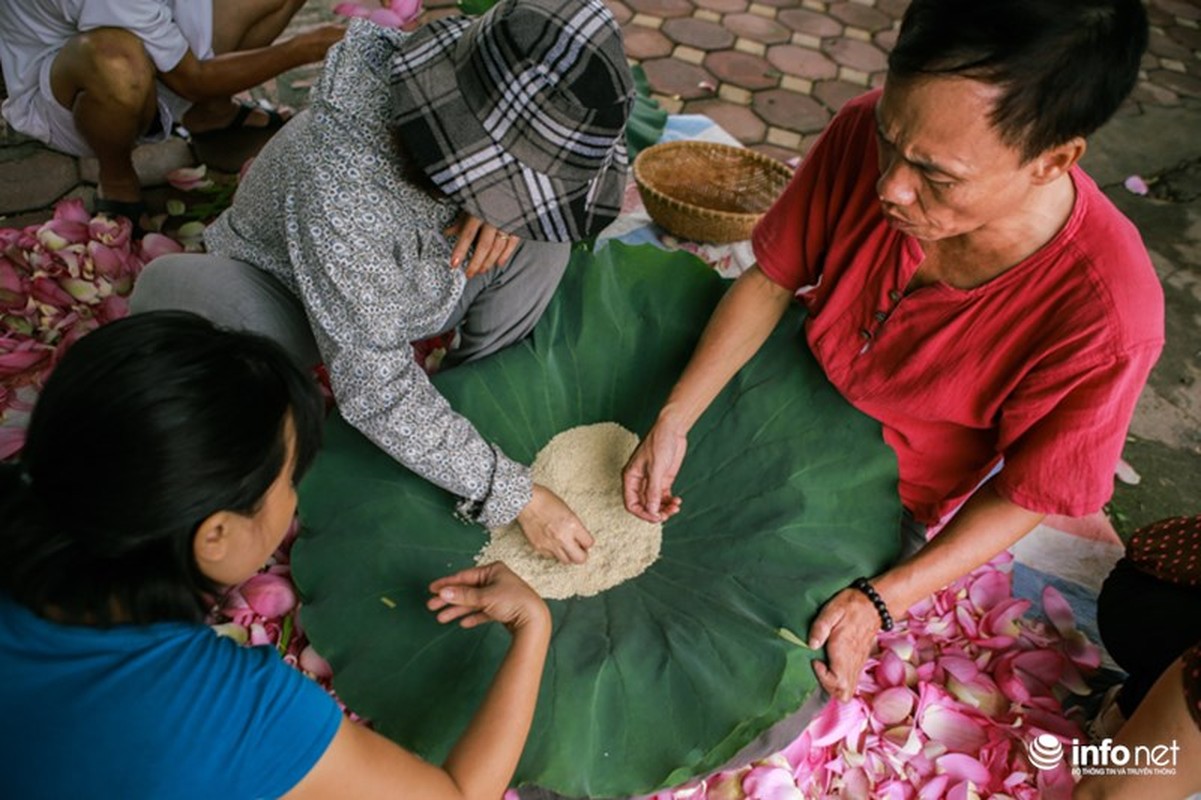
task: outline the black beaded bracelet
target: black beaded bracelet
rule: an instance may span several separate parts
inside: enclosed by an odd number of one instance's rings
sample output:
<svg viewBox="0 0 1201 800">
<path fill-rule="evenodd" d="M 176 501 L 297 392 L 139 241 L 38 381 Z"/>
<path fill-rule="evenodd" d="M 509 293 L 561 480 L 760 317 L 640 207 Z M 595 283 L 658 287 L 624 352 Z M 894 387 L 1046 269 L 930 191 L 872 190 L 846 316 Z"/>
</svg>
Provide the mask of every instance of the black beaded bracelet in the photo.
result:
<svg viewBox="0 0 1201 800">
<path fill-rule="evenodd" d="M 851 583 L 851 587 L 856 589 L 866 595 L 875 607 L 881 619 L 883 631 L 891 631 L 894 626 L 894 622 L 885 603 L 876 590 L 866 577 L 858 577 Z"/>
</svg>

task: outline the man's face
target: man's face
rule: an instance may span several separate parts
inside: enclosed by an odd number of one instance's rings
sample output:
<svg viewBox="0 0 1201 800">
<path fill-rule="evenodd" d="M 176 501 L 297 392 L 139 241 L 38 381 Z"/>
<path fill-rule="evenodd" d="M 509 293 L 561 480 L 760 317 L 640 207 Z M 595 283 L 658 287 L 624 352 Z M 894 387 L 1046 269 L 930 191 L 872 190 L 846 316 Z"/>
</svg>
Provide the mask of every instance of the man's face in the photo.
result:
<svg viewBox="0 0 1201 800">
<path fill-rule="evenodd" d="M 924 241 L 945 240 L 987 229 L 991 232 L 1003 230 L 1007 221 L 1021 216 L 1031 183 L 1032 162 L 1022 165 L 1019 150 L 1002 142 L 988 119 L 999 90 L 992 85 L 960 77 L 924 77 L 888 81 L 876 108 L 879 173 L 877 188 L 885 218 L 897 229 Z"/>
</svg>

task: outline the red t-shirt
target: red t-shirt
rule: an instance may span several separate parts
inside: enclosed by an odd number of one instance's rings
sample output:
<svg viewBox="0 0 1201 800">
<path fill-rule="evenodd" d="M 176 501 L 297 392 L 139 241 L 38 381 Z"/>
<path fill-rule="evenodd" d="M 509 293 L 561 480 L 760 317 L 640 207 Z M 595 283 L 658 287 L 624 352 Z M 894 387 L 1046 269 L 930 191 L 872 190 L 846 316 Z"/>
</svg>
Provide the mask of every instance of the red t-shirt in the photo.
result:
<svg viewBox="0 0 1201 800">
<path fill-rule="evenodd" d="M 877 90 L 847 104 L 815 145 L 786 190 L 755 229 L 752 242 L 760 269 L 774 282 L 797 293 L 809 312 L 805 325 L 809 345 L 830 380 L 855 407 L 883 423 L 884 438 L 897 452 L 902 502 L 920 522 L 935 523 L 962 501 L 1003 457 L 996 487 L 1010 501 L 1035 512 L 1080 515 L 1097 511 L 1112 494 L 1114 471 L 1137 398 L 1163 345 L 1163 292 L 1138 233 L 1079 167 L 1070 172 L 1076 191 L 1075 207 L 1063 229 L 1036 253 L 980 287 L 962 291 L 940 282 L 903 295 L 924 256 L 918 241 L 885 223 L 875 189 L 878 173 L 875 139 Z"/>
</svg>

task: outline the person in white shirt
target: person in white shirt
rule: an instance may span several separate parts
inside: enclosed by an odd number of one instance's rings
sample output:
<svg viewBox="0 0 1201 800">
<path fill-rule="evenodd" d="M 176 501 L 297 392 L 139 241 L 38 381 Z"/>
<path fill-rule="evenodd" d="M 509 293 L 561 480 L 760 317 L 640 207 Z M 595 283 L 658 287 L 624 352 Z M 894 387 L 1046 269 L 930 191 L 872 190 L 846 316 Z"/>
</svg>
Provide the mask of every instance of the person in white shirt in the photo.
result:
<svg viewBox="0 0 1201 800">
<path fill-rule="evenodd" d="M 99 163 L 98 212 L 127 216 L 137 223 L 143 211 L 140 186 L 131 158 L 136 143 L 164 139 L 180 122 L 195 134 L 237 127 L 277 127 L 283 123 L 277 112 L 234 102 L 230 97 L 299 65 L 321 60 L 329 46 L 342 37 L 340 25 L 321 25 L 277 43 L 273 42 L 305 0 L 24 0 L 0 3 L 0 65 L 9 95 L 1 110 L 11 127 L 72 155 L 95 156 Z"/>
</svg>

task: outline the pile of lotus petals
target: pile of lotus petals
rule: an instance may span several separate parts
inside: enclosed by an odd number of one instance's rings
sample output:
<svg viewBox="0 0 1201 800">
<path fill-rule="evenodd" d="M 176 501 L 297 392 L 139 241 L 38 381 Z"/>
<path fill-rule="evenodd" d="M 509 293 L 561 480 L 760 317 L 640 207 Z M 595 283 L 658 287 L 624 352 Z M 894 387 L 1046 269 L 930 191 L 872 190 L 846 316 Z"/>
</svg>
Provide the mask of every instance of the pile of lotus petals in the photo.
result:
<svg viewBox="0 0 1201 800">
<path fill-rule="evenodd" d="M 1027 744 L 1047 732 L 1066 744 L 1084 737 L 1077 725 L 1065 718 L 1061 699 L 1069 693 L 1088 694 L 1080 672 L 1098 667 L 1101 652 L 1076 629 L 1072 611 L 1058 590 L 1046 586 L 1041 599 L 1051 624 L 1024 616 L 1032 603 L 1011 596 L 1012 557 L 1006 553 L 913 607 L 891 632 L 879 634 L 876 653 L 868 660 L 855 696 L 846 704 L 831 700 L 796 741 L 768 759 L 655 795 L 654 800 L 800 800 L 804 798 L 882 798 L 890 800 L 1052 799 L 1069 797 L 1074 782 L 1066 763 L 1046 771 L 1033 768 L 1027 757 Z"/>
<path fill-rule="evenodd" d="M 80 199 L 60 201 L 51 220 L 35 226 L 0 229 L 0 459 L 8 458 L 22 448 L 24 421 L 47 374 L 74 341 L 100 325 L 128 314 L 127 298 L 143 265 L 160 254 L 183 251 L 181 243 L 156 232 L 139 239 L 132 238 L 130 220 L 88 215 Z"/>
</svg>

